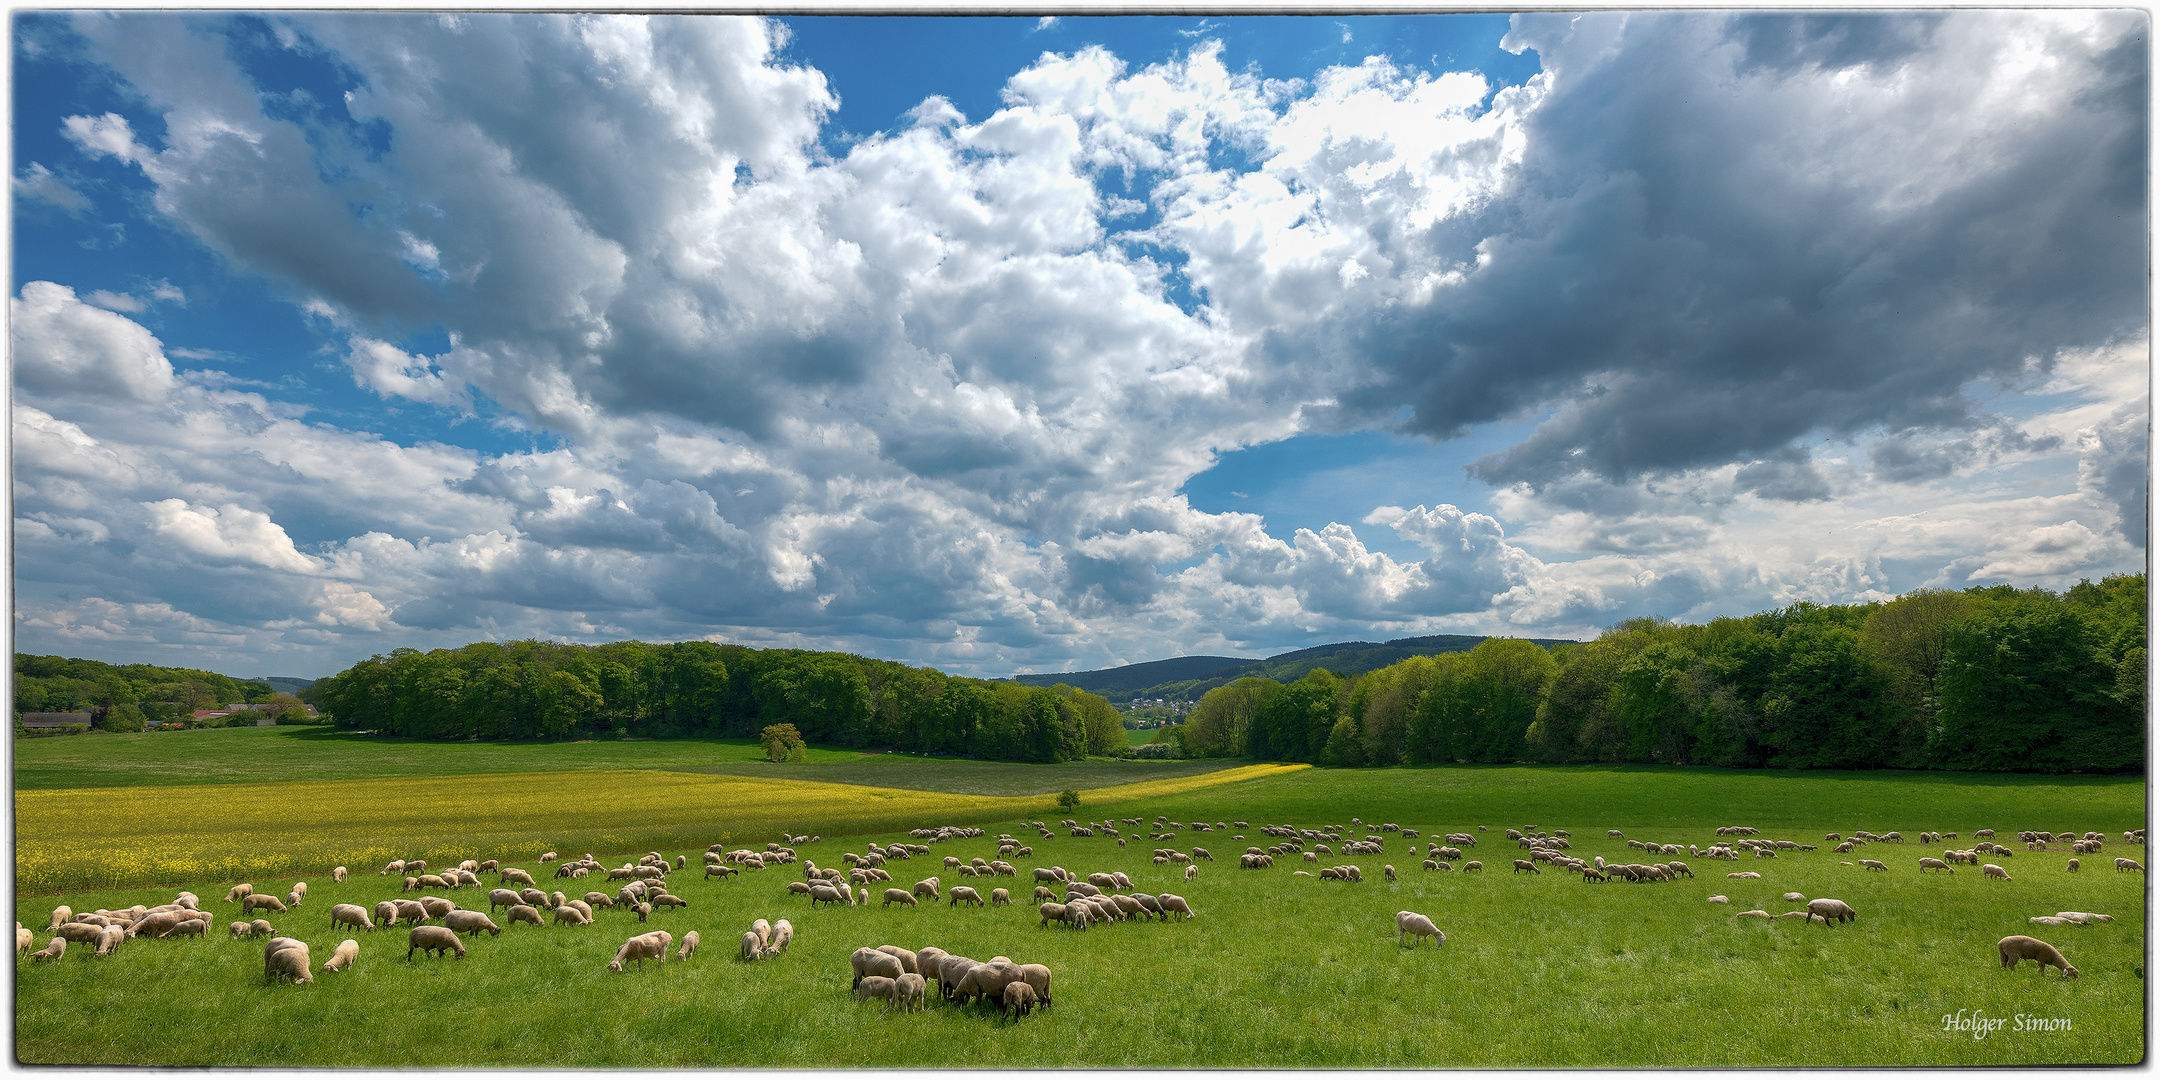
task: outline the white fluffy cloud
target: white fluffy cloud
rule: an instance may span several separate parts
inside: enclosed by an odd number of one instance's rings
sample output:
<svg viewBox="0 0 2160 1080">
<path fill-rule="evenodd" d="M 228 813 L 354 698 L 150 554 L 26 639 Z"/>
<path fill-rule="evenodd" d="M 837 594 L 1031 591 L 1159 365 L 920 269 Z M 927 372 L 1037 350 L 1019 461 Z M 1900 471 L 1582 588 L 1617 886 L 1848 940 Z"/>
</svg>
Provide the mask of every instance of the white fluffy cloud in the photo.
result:
<svg viewBox="0 0 2160 1080">
<path fill-rule="evenodd" d="M 521 635 L 697 637 L 846 647 L 978 671 L 1453 628 L 1575 633 L 1636 613 L 1694 614 L 1876 596 L 1932 578 L 2053 583 L 2132 561 L 2143 542 L 2144 405 L 2106 399 L 2146 349 L 2112 223 L 2128 23 L 2107 14 L 1969 12 L 1883 23 L 1889 35 L 1768 16 L 1602 14 L 1517 21 L 1547 71 L 1519 88 L 1371 60 L 1293 84 L 1227 69 L 1215 44 L 1140 70 L 1095 47 L 1014 73 L 993 116 L 926 100 L 906 128 L 827 155 L 817 138 L 835 100 L 823 74 L 780 58 L 778 27 L 756 18 L 277 16 L 287 47 L 354 73 L 341 113 L 273 110 L 207 22 L 83 14 L 74 27 L 164 121 L 156 146 L 117 113 L 68 117 L 64 132 L 83 155 L 139 170 L 159 217 L 314 314 L 353 382 L 386 400 L 470 417 L 483 400 L 559 448 L 497 454 L 340 429 L 288 403 L 174 371 L 124 295 L 92 307 L 61 283 L 29 282 L 14 301 L 19 566 L 31 595 L 20 630 L 58 640 L 217 633 L 332 670 L 375 648 Z M 1542 418 L 1533 436 L 1476 466 L 1496 486 L 1490 513 L 1439 503 L 1309 529 L 1193 510 L 1178 489 L 1224 452 L 1301 433 L 1393 424 L 1444 438 L 1492 421 Z M 1970 399 L 1987 378 L 2046 400 L 2013 421 Z M 451 346 L 424 356 L 393 343 L 413 327 L 441 327 Z M 2021 259 L 2098 252 L 2073 275 Z M 1384 529 L 1424 554 L 1409 561 L 1368 546 Z M 69 616 L 60 596 L 100 596 L 94 615 Z M 2053 209 L 2047 227 L 2019 225 L 2035 198 Z"/>
</svg>

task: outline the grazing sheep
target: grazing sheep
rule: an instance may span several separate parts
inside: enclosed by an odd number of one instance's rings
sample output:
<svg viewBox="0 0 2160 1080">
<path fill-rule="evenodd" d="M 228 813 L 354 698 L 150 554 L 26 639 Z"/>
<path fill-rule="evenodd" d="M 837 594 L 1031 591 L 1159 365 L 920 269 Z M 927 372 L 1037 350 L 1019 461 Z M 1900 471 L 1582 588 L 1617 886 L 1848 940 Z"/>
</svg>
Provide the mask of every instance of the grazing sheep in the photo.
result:
<svg viewBox="0 0 2160 1080">
<path fill-rule="evenodd" d="M 892 1006 L 892 999 L 897 986 L 896 977 L 870 976 L 858 978 L 853 988 L 857 995 L 859 1004 L 873 998 L 881 998 L 886 1000 L 888 1011 Z"/>
<path fill-rule="evenodd" d="M 428 913 L 424 907 L 416 901 L 399 898 L 390 901 L 395 907 L 398 919 L 413 925 L 425 922 L 429 917 Z"/>
<path fill-rule="evenodd" d="M 1802 893 L 1789 891 L 1783 894 L 1782 898 L 1787 901 L 1792 902 L 1798 902 L 1805 901 L 1806 897 Z"/>
<path fill-rule="evenodd" d="M 1762 874 L 1752 871 L 1728 873 L 1728 877 L 1738 879 L 1760 879 Z"/>
<path fill-rule="evenodd" d="M 913 895 L 918 896 L 926 896 L 934 901 L 942 899 L 940 892 L 940 880 L 936 877 L 930 877 L 919 882 L 914 886 Z"/>
<path fill-rule="evenodd" d="M 1807 903 L 1807 909 L 1810 914 L 1822 918 L 1826 925 L 1833 920 L 1841 922 L 1857 920 L 1857 914 L 1851 907 L 1841 900 L 1825 898 L 1818 898 Z"/>
<path fill-rule="evenodd" d="M 858 987 L 867 977 L 883 977 L 889 980 L 895 980 L 907 972 L 898 956 L 875 949 L 864 947 L 856 950 L 850 957 L 854 978 L 851 988 Z"/>
<path fill-rule="evenodd" d="M 687 901 L 667 893 L 663 892 L 651 897 L 649 902 L 656 907 L 683 908 L 689 907 Z"/>
<path fill-rule="evenodd" d="M 1462 868 L 1462 872 L 1481 872 L 1483 868 L 1482 862 L 1473 860 L 1465 863 Z"/>
<path fill-rule="evenodd" d="M 2080 923 L 2099 922 L 2113 922 L 2112 915 L 2069 911 L 2056 912 L 2056 916 Z"/>
<path fill-rule="evenodd" d="M 1757 917 L 1768 919 L 1773 917 L 1766 910 L 1758 909 L 1735 913 L 1735 918 L 1746 917 Z"/>
<path fill-rule="evenodd" d="M 17 946 L 16 951 L 19 957 L 28 955 L 34 943 L 34 933 L 18 922 L 16 930 L 17 936 Z"/>
<path fill-rule="evenodd" d="M 407 864 L 402 860 L 393 860 L 384 866 L 384 868 L 378 871 L 379 876 L 392 874 L 403 875 Z"/>
<path fill-rule="evenodd" d="M 412 928 L 409 933 L 408 961 L 411 961 L 415 952 L 423 951 L 432 956 L 450 952 L 462 959 L 466 952 L 465 946 L 455 931 L 443 926 L 420 925 Z"/>
<path fill-rule="evenodd" d="M 607 971 L 622 972 L 629 961 L 636 961 L 641 971 L 643 959 L 653 959 L 660 964 L 664 964 L 673 939 L 670 933 L 663 930 L 630 937 L 619 950 L 616 958 L 607 964 Z"/>
<path fill-rule="evenodd" d="M 429 896 L 421 896 L 417 901 L 428 916 L 439 921 L 452 911 L 458 910 L 458 904 L 445 898 Z"/>
<path fill-rule="evenodd" d="M 284 902 L 273 896 L 258 894 L 252 894 L 242 898 L 242 913 L 246 914 L 258 909 L 267 909 L 282 913 L 288 912 L 289 908 Z"/>
<path fill-rule="evenodd" d="M 491 913 L 499 907 L 508 907 L 528 903 L 519 891 L 503 888 L 496 888 L 489 891 L 488 895 Z M 530 906 L 539 907 L 538 903 Z"/>
<path fill-rule="evenodd" d="M 2051 944 L 2024 935 L 2013 935 L 2001 939 L 1998 943 L 1998 954 L 2003 968 L 2013 968 L 2024 959 L 2034 959 L 2043 975 L 2046 967 L 2055 966 L 2065 978 L 2078 976 L 2078 969 L 2070 965 L 2059 950 Z"/>
<path fill-rule="evenodd" d="M 1921 870 L 1939 869 L 1954 875 L 1955 871 L 1948 863 L 1940 859 L 1929 857 L 1919 857 L 1918 863 Z"/>
<path fill-rule="evenodd" d="M 1542 871 L 1537 868 L 1533 860 L 1529 860 L 1518 859 L 1513 860 L 1514 872 L 1518 873 L 1528 871 L 1540 875 Z"/>
<path fill-rule="evenodd" d="M 763 958 L 765 954 L 762 940 L 755 931 L 747 931 L 742 935 L 740 947 L 739 959 L 743 961 L 755 961 Z"/>
<path fill-rule="evenodd" d="M 990 906 L 1005 906 L 1011 904 L 1011 897 L 1009 891 L 1004 888 L 994 888 L 991 893 Z"/>
<path fill-rule="evenodd" d="M 117 926 L 106 926 L 101 932 L 94 945 L 94 956 L 102 957 L 111 955 L 125 937 L 124 928 Z M 22 945 L 27 950 L 27 940 Z"/>
<path fill-rule="evenodd" d="M 980 998 L 1001 1001 L 1006 987 L 1015 982 L 1024 982 L 1020 967 L 1000 958 L 994 958 L 990 962 L 971 966 L 954 987 L 953 997 L 964 1004 Z"/>
<path fill-rule="evenodd" d="M 1198 914 L 1189 907 L 1184 898 L 1172 894 L 1164 893 L 1156 895 L 1156 899 L 1160 906 L 1165 920 L 1170 912 L 1181 912 L 1188 920 Z"/>
<path fill-rule="evenodd" d="M 926 988 L 926 978 L 920 973 L 908 973 L 901 976 L 895 983 L 895 989 L 888 1008 L 897 1008 L 903 1012 L 911 1012 L 921 1010 Z"/>
<path fill-rule="evenodd" d="M 509 908 L 506 917 L 506 924 L 513 925 L 524 923 L 539 927 L 544 927 L 544 921 L 538 910 L 530 905 L 517 904 Z"/>
<path fill-rule="evenodd" d="M 296 883 L 289 892 L 287 902 L 289 906 L 295 907 L 299 906 L 301 901 L 305 899 L 309 888 L 304 880 Z M 192 894 L 183 894 L 189 896 L 192 900 Z"/>
<path fill-rule="evenodd" d="M 500 936 L 501 928 L 485 913 L 476 911 L 454 910 L 443 915 L 443 924 L 454 932 L 472 934 L 476 936 L 478 932 L 485 930 L 493 936 Z"/>
<path fill-rule="evenodd" d="M 340 903 L 332 907 L 330 927 L 334 930 L 341 924 L 349 925 L 356 929 L 372 931 L 377 929 L 368 916 L 366 909 L 356 904 Z"/>
<path fill-rule="evenodd" d="M 1195 864 L 1186 866 L 1184 873 L 1184 881 L 1191 882 L 1197 878 L 1199 871 L 1199 867 Z M 1390 867 L 1390 880 L 1392 880 L 1392 867 Z"/>
<path fill-rule="evenodd" d="M 955 886 L 949 892 L 948 906 L 954 906 L 962 902 L 967 902 L 973 906 L 980 907 L 984 906 L 984 902 L 974 888 L 963 886 Z"/>
<path fill-rule="evenodd" d="M 2051 926 L 2066 926 L 2075 924 L 2073 920 L 2056 916 L 2037 916 L 2027 919 L 2032 923 Z"/>
<path fill-rule="evenodd" d="M 65 938 L 55 937 L 41 950 L 31 955 L 32 962 L 57 961 L 62 958 L 66 949 L 67 942 Z"/>
<path fill-rule="evenodd" d="M 1038 908 L 1040 919 L 1039 928 L 1047 928 L 1051 921 L 1067 922 L 1068 905 L 1051 902 L 1043 902 Z"/>
<path fill-rule="evenodd" d="M 903 973 L 914 973 L 920 971 L 918 954 L 900 947 L 891 945 L 877 946 L 877 951 L 885 953 L 901 961 Z"/>
<path fill-rule="evenodd" d="M 685 934 L 677 953 L 678 961 L 688 961 L 693 955 L 699 943 L 699 933 L 694 929 Z"/>
<path fill-rule="evenodd" d="M 276 932 L 273 926 L 267 920 L 257 919 L 248 924 L 250 937 L 276 937 Z"/>
<path fill-rule="evenodd" d="M 59 936 L 73 942 L 95 942 L 101 935 L 105 927 L 79 922 L 69 922 L 61 925 L 55 932 Z"/>
<path fill-rule="evenodd" d="M 1416 935 L 1410 944 L 1413 948 L 1422 943 L 1422 939 L 1427 936 L 1434 937 L 1437 946 L 1445 944 L 1445 937 L 1428 916 L 1408 911 L 1398 911 L 1395 916 L 1398 927 L 1398 946 L 1403 945 L 1405 935 Z"/>
<path fill-rule="evenodd" d="M 1887 872 L 1888 868 L 1885 864 L 1876 860 L 1862 859 L 1857 861 L 1859 866 L 1866 869 Z"/>
<path fill-rule="evenodd" d="M 895 902 L 903 903 L 909 906 L 919 906 L 913 894 L 908 891 L 896 887 L 886 889 L 884 893 L 884 902 L 882 906 L 888 907 Z"/>
<path fill-rule="evenodd" d="M 1021 1016 L 1031 1013 L 1035 1003 L 1035 995 L 1032 987 L 1024 980 L 1014 980 L 1006 984 L 1001 995 L 1000 1010 L 1001 1022 L 1008 1018 L 1016 1020 Z"/>
<path fill-rule="evenodd" d="M 2072 858 L 2067 861 L 2066 871 L 2073 873 L 2078 872 L 2080 865 L 2080 860 L 2076 858 Z"/>
<path fill-rule="evenodd" d="M 2004 868 L 1996 864 L 1989 863 L 1982 866 L 1983 876 L 1987 878 L 1998 878 L 2006 881 L 2013 880 Z"/>
<path fill-rule="evenodd" d="M 1383 869 L 1385 880 L 1392 882 L 1397 881 L 1397 874 L 1393 864 L 1385 864 Z M 1190 874 L 1187 879 L 1190 880 Z"/>
<path fill-rule="evenodd" d="M 499 884 L 507 884 L 514 881 L 527 886 L 536 885 L 536 881 L 529 872 L 515 867 L 503 867 L 500 872 Z"/>
<path fill-rule="evenodd" d="M 313 982 L 308 945 L 292 939 L 275 938 L 266 950 L 265 963 L 266 981 L 275 981 L 280 977 L 290 977 L 296 985 Z"/>
<path fill-rule="evenodd" d="M 243 882 L 234 886 L 228 892 L 223 902 L 228 903 L 236 903 L 242 898 L 253 893 L 253 884 Z"/>
<path fill-rule="evenodd" d="M 772 927 L 770 937 L 770 950 L 776 953 L 784 953 L 788 948 L 792 940 L 794 929 L 790 921 L 783 918 L 775 922 Z"/>
<path fill-rule="evenodd" d="M 346 939 L 337 946 L 332 956 L 323 966 L 324 971 L 347 971 L 358 957 L 359 945 L 355 939 Z"/>
<path fill-rule="evenodd" d="M 1722 904 L 1730 904 L 1729 898 L 1723 895 L 1714 895 L 1709 897 L 1707 902 Z"/>
<path fill-rule="evenodd" d="M 2133 859 L 2119 857 L 2114 860 L 2117 872 L 2130 871 L 2143 872 L 2145 868 Z"/>
<path fill-rule="evenodd" d="M 652 910 L 652 904 L 642 901 L 633 905 L 631 909 L 637 917 L 637 921 L 641 923 L 646 922 Z"/>
</svg>

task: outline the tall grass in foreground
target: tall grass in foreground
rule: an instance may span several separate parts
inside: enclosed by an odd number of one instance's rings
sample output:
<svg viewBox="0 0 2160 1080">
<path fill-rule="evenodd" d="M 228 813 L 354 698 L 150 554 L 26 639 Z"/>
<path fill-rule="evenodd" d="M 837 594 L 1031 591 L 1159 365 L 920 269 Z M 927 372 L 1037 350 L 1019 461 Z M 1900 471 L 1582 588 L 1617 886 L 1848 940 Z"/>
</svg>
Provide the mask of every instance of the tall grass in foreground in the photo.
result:
<svg viewBox="0 0 2160 1080">
<path fill-rule="evenodd" d="M 991 797 L 787 780 L 670 772 L 584 771 L 576 772 L 16 792 L 16 879 L 18 892 L 326 874 L 336 864 L 369 871 L 395 859 L 422 857 L 439 866 L 467 858 L 533 859 L 549 849 L 574 857 L 586 851 L 700 850 L 713 843 L 759 847 L 784 833 L 854 836 L 930 825 L 983 823 L 1049 813 L 1049 801 L 1038 797 Z M 1087 791 L 1088 805 L 1106 805 L 1303 770 L 1305 766 L 1257 765 Z"/>
<path fill-rule="evenodd" d="M 1604 828 L 1669 842 L 1709 843 L 1715 825 L 1751 824 L 1810 843 L 1827 831 L 2048 827 L 2118 831 L 2142 815 L 2142 784 L 1918 785 L 1830 779 L 1778 788 L 1775 815 L 1730 789 L 1691 789 L 1681 772 L 1484 770 L 1491 791 L 1406 784 L 1419 773 L 1310 772 L 1108 806 L 1083 803 L 1082 815 L 1345 824 L 1384 817 L 1429 833 L 1493 826 L 1476 849 L 1484 874 L 1426 872 L 1392 833 L 1387 856 L 1354 858 L 1367 880 L 1353 885 L 1297 876 L 1294 856 L 1265 871 L 1236 870 L 1233 832 L 1181 833 L 1176 843 L 1035 836 L 1012 819 L 997 823 L 1035 844 L 1019 878 L 970 883 L 1014 889 L 1012 908 L 811 908 L 783 890 L 795 866 L 709 882 L 679 873 L 671 887 L 692 905 L 642 925 L 608 910 L 592 928 L 520 927 L 474 941 L 465 960 L 404 960 L 404 933 L 329 932 L 328 906 L 394 896 L 396 885 L 366 872 L 339 886 L 314 871 L 307 906 L 271 921 L 309 943 L 318 964 L 343 937 L 361 940 L 358 968 L 304 987 L 262 985 L 260 941 L 134 941 L 116 957 L 17 967 L 17 1056 L 27 1063 L 425 1067 L 1584 1067 L 2006 1065 L 2138 1062 L 2144 1053 L 2145 879 L 2109 868 L 2120 841 L 2076 875 L 2063 872 L 2064 853 L 2017 852 L 2008 882 L 1917 873 L 1918 844 L 1870 846 L 1889 873 L 1864 872 L 1824 849 L 1738 864 L 1689 859 L 1700 877 L 1669 884 L 1593 886 L 1559 873 L 1512 875 L 1501 825 L 1531 823 L 1573 830 L 1576 855 L 1641 860 Z M 856 947 L 891 943 L 1051 965 L 1056 1005 L 1008 1028 L 978 1008 L 891 1016 L 852 1000 L 847 955 Z M 1177 891 L 1200 912 L 1191 922 L 1114 924 L 1079 932 L 1040 929 L 1026 899 L 1032 865 L 1128 872 L 1145 892 Z M 700 931 L 705 948 L 695 960 L 611 975 L 603 967 L 626 936 L 653 927 Z M 2060 945 L 2083 974 L 2076 980 L 1997 968 L 1994 941 L 2028 931 Z M 1847 900 L 1861 920 L 1839 927 L 1734 919 L 1737 909 L 1789 910 L 1784 890 Z M 753 966 L 731 959 L 735 940 L 752 919 L 786 916 L 799 930 L 789 956 Z M 18 919 L 40 928 L 58 901 L 80 909 L 170 899 L 166 889 L 82 892 L 18 903 Z M 1942 1029 L 1956 1011 L 2069 1020 L 2069 1030 L 1973 1036 Z M 994 856 L 986 838 L 931 845 L 931 856 L 889 864 L 901 884 L 944 871 L 941 856 Z M 1429 913 L 1449 935 L 1444 947 L 1397 948 L 1395 910 Z M 1148 860 L 1152 846 L 1212 849 L 1195 882 Z M 2061 909 L 2113 913 L 2108 925 L 2039 929 L 2025 918 Z M 824 840 L 801 851 L 822 866 L 862 840 Z M 190 882 L 224 920 L 223 881 Z M 1723 876 L 1743 867 L 1765 875 L 1752 883 Z M 1382 881 L 1383 862 L 1403 872 L 1399 884 Z M 255 881 L 282 893 L 288 878 Z"/>
</svg>

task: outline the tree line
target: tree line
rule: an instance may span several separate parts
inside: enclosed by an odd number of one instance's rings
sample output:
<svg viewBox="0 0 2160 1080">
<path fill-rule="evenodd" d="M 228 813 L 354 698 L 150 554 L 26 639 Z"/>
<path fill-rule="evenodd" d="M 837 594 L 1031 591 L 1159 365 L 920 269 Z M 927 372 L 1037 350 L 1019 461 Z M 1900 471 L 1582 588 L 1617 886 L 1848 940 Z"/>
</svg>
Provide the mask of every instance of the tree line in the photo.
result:
<svg viewBox="0 0 2160 1080">
<path fill-rule="evenodd" d="M 799 738 L 813 743 L 1030 762 L 1058 762 L 1093 755 L 1129 755 L 1121 717 L 1105 698 L 1066 686 L 1040 687 L 954 676 L 934 670 L 841 653 L 753 648 L 698 641 L 660 644 L 631 641 L 586 645 L 527 640 L 479 643 L 425 652 L 405 648 L 375 656 L 315 685 L 316 702 L 339 728 L 423 739 L 544 739 L 642 737 L 757 737 L 775 725 L 792 725 Z"/>
<path fill-rule="evenodd" d="M 14 653 L 13 706 L 18 719 L 22 713 L 104 711 L 99 727 L 109 731 L 141 731 L 148 721 L 168 721 L 191 716 L 193 711 L 238 703 L 300 705 L 298 697 L 278 693 L 271 684 L 258 680 L 241 680 L 208 671 L 143 664 L 116 665 L 88 659 Z M 243 722 L 255 723 L 251 714 Z"/>
<path fill-rule="evenodd" d="M 1492 639 L 1465 653 L 1417 657 L 1349 679 L 1318 669 L 1289 684 L 1251 677 L 1207 692 L 1182 726 L 1163 733 L 1187 756 L 1241 756 L 1349 766 L 1468 762 L 1631 762 L 1785 768 L 1931 768 L 1980 771 L 2127 772 L 2145 768 L 2146 652 L 2145 575 L 2117 575 L 2056 592 L 2005 587 L 1917 591 L 1884 603 L 1832 606 L 1804 604 L 1691 626 L 1650 618 L 1622 622 L 1591 642 L 1543 648 L 1522 640 Z"/>
</svg>

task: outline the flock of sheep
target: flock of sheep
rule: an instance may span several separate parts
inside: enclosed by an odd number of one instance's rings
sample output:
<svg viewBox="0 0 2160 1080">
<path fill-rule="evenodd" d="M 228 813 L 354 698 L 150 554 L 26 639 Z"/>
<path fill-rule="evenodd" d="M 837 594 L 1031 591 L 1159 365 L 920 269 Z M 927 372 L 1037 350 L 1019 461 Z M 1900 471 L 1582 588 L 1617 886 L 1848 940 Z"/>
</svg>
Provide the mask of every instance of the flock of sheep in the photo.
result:
<svg viewBox="0 0 2160 1080">
<path fill-rule="evenodd" d="M 540 890 L 532 872 L 494 860 L 469 860 L 434 874 L 421 859 L 392 861 L 377 873 L 401 881 L 400 895 L 374 904 L 337 903 L 329 911 L 330 927 L 371 932 L 407 924 L 408 962 L 419 955 L 463 957 L 470 939 L 520 925 L 591 926 L 598 912 L 614 908 L 642 925 L 658 910 L 687 909 L 690 902 L 668 891 L 667 874 L 687 868 L 687 857 L 652 852 L 614 868 L 587 856 L 558 864 L 553 877 L 574 880 L 599 875 L 620 888 L 575 896 Z M 890 865 L 931 854 L 933 843 L 986 837 L 980 828 L 949 827 L 911 831 L 910 840 L 842 854 L 843 869 L 799 859 L 793 847 L 818 837 L 793 835 L 760 851 L 715 844 L 703 854 L 703 881 L 802 862 L 802 880 L 789 882 L 781 897 L 807 896 L 810 906 L 868 906 L 872 887 L 882 887 L 883 904 L 1003 907 L 1013 903 L 1008 888 L 944 884 L 943 871 L 965 878 L 1023 878 L 1013 859 L 1027 859 L 1033 848 L 1008 833 L 994 836 L 997 858 L 943 856 L 941 871 L 904 888 L 895 885 Z M 1001 1018 L 1017 1019 L 1050 1002 L 1050 969 L 997 956 L 981 963 L 931 946 L 914 951 L 889 945 L 856 949 L 850 961 L 857 1000 L 885 999 L 888 1011 L 920 1009 L 931 981 L 938 986 L 936 1001 L 995 1004 Z M 1725 860 L 1776 859 L 1780 852 L 1817 850 L 1813 844 L 1759 838 L 1759 830 L 1728 825 L 1711 845 L 1639 842 L 1611 829 L 1605 834 L 1659 861 L 1625 863 L 1575 857 L 1567 830 L 1505 829 L 1505 835 L 1529 856 L 1512 860 L 1515 874 L 1561 868 L 1589 882 L 1669 882 L 1695 876 L 1689 864 L 1669 856 Z M 1122 870 L 1074 873 L 1053 865 L 1030 869 L 1037 926 L 1084 930 L 1098 923 L 1194 917 L 1198 914 L 1182 895 L 1140 892 Z M 166 905 L 78 913 L 63 905 L 51 915 L 52 940 L 34 953 L 35 934 L 17 922 L 17 953 L 36 962 L 60 960 L 71 942 L 89 946 L 101 958 L 135 938 L 206 937 L 213 918 L 193 893 L 183 891 Z M 1323 881 L 1364 882 L 1357 864 L 1319 865 L 1322 855 L 1386 856 L 1389 834 L 1409 841 L 1409 856 L 1419 857 L 1418 831 L 1390 822 L 1373 828 L 1352 817 L 1351 826 L 1311 828 L 1263 824 L 1252 830 L 1276 842 L 1248 846 L 1238 859 L 1240 869 L 1269 870 L 1277 858 L 1297 857 L 1316 868 L 1293 873 Z M 315 981 L 309 947 L 255 914 L 291 915 L 308 897 L 304 880 L 280 898 L 241 882 L 223 897 L 245 918 L 229 923 L 230 938 L 265 938 L 264 980 Z M 1179 824 L 1159 815 L 1151 822 L 1138 818 L 1060 824 L 1073 837 L 1104 837 L 1120 849 L 1144 834 L 1152 842 L 1176 841 L 1180 830 L 1210 832 L 1248 829 L 1246 821 Z M 700 934 L 654 929 L 628 937 L 605 967 L 609 972 L 693 957 Z M 742 934 L 739 958 L 749 963 L 785 954 L 796 932 L 789 919 L 758 919 Z M 1460 832 L 1426 842 L 1421 866 L 1425 871 L 1481 871 L 1483 863 L 1463 857 L 1479 843 L 1476 833 Z M 1802 907 L 1777 915 L 1755 908 L 1734 917 L 1795 918 L 1827 926 L 1859 918 L 1844 900 L 1783 894 Z M 2016 934 L 1997 943 L 2004 968 L 2029 958 L 2068 977 L 2079 973 L 2052 944 Z M 1920 871 L 1954 872 L 1984 856 L 2011 857 L 1990 830 L 1980 830 L 1972 847 L 1918 858 Z M 2078 856 L 2099 853 L 2108 841 L 2099 833 L 2018 833 L 2030 851 L 2067 843 Z M 1398 945 L 1445 944 L 1446 934 L 1425 914 L 1397 910 Z M 1156 867 L 1179 866 L 1185 882 L 1196 881 L 1209 849 L 1157 846 L 1148 857 Z M 485 912 L 421 890 L 480 890 L 484 873 L 498 875 Z M 1905 841 L 1900 833 L 1825 836 L 1843 854 Z M 320 965 L 323 972 L 349 971 L 358 959 L 359 940 L 348 937 Z M 2110 916 L 2082 911 L 2031 917 L 2033 924 L 2060 926 L 2111 921 Z M 1840 865 L 1888 873 L 1881 860 L 1859 858 Z M 2143 871 L 2133 858 L 2115 858 L 2118 872 Z M 1987 862 L 1983 877 L 2009 879 L 2002 866 Z M 2123 833 L 2123 843 L 2143 846 L 2143 829 Z M 1918 839 L 1934 844 L 1957 834 L 1929 832 Z M 1057 834 L 1042 822 L 1030 822 L 1045 840 Z M 1730 879 L 1761 879 L 1753 870 L 1731 872 Z M 1388 882 L 1399 879 L 1391 863 L 1381 868 Z M 342 865 L 330 873 L 335 882 L 347 880 Z M 559 861 L 548 851 L 539 864 Z"/>
</svg>

